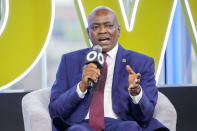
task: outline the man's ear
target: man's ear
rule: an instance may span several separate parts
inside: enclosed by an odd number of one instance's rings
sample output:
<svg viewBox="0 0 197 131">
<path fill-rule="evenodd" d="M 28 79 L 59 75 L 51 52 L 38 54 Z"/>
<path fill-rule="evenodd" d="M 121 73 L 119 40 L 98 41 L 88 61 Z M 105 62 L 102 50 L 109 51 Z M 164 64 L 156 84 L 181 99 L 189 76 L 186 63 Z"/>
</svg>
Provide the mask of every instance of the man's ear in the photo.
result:
<svg viewBox="0 0 197 131">
<path fill-rule="evenodd" d="M 89 34 L 89 30 L 90 29 L 86 28 L 86 33 L 87 31 L 88 38 L 90 38 Z"/>
<path fill-rule="evenodd" d="M 119 33 L 118 37 L 120 37 L 120 33 L 121 29 L 120 25 L 118 23 L 118 29 Z"/>
</svg>

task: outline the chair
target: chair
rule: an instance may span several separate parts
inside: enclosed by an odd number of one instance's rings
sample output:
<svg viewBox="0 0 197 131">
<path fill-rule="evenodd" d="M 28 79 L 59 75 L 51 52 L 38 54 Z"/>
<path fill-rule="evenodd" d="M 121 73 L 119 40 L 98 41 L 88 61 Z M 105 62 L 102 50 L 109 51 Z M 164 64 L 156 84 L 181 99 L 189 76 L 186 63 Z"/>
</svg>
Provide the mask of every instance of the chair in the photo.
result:
<svg viewBox="0 0 197 131">
<path fill-rule="evenodd" d="M 44 88 L 46 89 L 42 89 L 35 91 L 34 91 L 24 96 L 22 100 L 22 110 L 23 114 L 25 131 L 52 131 L 51 119 L 49 113 L 48 109 L 50 94 L 50 88 Z M 177 114 L 176 111 L 174 107 L 167 97 L 160 92 L 159 91 L 158 97 L 158 101 L 156 105 L 155 110 L 153 117 L 160 121 L 163 124 L 172 131 L 175 131 L 176 129 Z"/>
<path fill-rule="evenodd" d="M 48 109 L 50 94 L 50 88 L 44 88 L 46 89 L 42 89 L 34 91 L 30 93 L 29 93 L 23 97 L 22 102 L 22 110 L 24 123 L 25 131 L 52 131 L 51 119 L 49 113 Z"/>
</svg>

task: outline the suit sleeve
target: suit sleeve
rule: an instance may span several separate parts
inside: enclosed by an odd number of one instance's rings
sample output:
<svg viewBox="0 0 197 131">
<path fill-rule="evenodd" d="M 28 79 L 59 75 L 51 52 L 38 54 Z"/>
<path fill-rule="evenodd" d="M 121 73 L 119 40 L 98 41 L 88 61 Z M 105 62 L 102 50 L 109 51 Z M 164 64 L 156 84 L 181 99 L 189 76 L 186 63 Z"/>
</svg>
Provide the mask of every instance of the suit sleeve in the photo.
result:
<svg viewBox="0 0 197 131">
<path fill-rule="evenodd" d="M 67 68 L 68 68 L 66 61 L 66 56 L 64 55 L 61 60 L 56 76 L 56 79 L 52 87 L 51 91 L 51 95 L 49 107 L 49 112 L 53 122 L 54 122 L 54 120 L 58 118 L 59 119 L 62 121 L 66 120 L 69 116 L 77 107 L 77 106 L 81 101 L 82 100 L 78 95 L 76 91 L 77 87 L 77 83 L 75 86 L 71 87 L 69 87 L 69 76 L 67 72 Z"/>
<path fill-rule="evenodd" d="M 151 119 L 152 119 L 153 115 L 153 114 L 157 100 L 158 96 L 158 91 L 156 86 L 155 77 L 154 72 L 155 74 L 154 64 L 154 60 L 151 58 L 149 58 L 144 64 L 144 65 L 142 68 L 141 76 L 141 80 L 140 85 L 143 91 L 143 95 L 138 104 L 133 104 L 135 103 L 131 102 L 132 115 L 136 120 L 137 121 L 142 125 L 140 126 L 146 127 Z"/>
</svg>

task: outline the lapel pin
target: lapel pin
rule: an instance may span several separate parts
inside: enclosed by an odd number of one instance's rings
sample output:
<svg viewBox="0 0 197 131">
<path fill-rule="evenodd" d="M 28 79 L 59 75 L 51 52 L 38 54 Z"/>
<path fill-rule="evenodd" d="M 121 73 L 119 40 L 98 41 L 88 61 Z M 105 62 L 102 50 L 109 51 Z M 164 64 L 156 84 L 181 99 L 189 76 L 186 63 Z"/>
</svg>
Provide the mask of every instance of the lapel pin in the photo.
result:
<svg viewBox="0 0 197 131">
<path fill-rule="evenodd" d="M 122 62 L 125 63 L 126 63 L 126 59 L 122 59 Z"/>
</svg>

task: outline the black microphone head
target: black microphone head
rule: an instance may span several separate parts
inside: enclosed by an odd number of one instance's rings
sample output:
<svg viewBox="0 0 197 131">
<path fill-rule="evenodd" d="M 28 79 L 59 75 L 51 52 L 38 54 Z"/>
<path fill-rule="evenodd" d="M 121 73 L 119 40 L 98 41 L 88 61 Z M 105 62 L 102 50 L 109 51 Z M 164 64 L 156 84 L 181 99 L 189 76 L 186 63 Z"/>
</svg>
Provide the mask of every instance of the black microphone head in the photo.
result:
<svg viewBox="0 0 197 131">
<path fill-rule="evenodd" d="M 102 47 L 99 45 L 95 45 L 94 47 L 93 45 L 93 50 L 97 51 L 99 53 L 103 52 L 102 51 Z"/>
<path fill-rule="evenodd" d="M 101 69 L 103 66 L 104 62 L 104 58 L 102 54 L 102 49 L 100 45 L 95 45 L 91 51 L 87 53 L 86 60 L 86 64 L 93 63 L 97 65 L 97 67 Z"/>
</svg>

